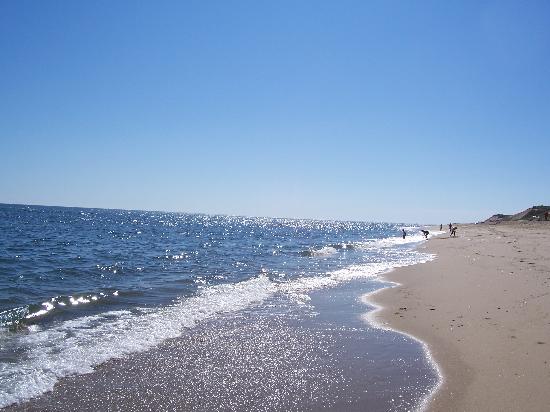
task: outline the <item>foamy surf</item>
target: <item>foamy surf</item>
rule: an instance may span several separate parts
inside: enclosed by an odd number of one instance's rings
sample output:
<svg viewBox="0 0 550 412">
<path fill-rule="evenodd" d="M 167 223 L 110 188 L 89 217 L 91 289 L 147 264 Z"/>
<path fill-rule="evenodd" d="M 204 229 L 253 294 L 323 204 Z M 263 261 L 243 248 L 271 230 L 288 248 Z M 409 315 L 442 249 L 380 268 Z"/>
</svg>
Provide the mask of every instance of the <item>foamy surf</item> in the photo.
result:
<svg viewBox="0 0 550 412">
<path fill-rule="evenodd" d="M 107 312 L 66 321 L 45 330 L 36 325 L 31 326 L 26 334 L 17 335 L 15 339 L 10 339 L 9 345 L 14 348 L 22 348 L 26 350 L 25 360 L 16 364 L 4 363 L 0 370 L 0 380 L 3 384 L 0 390 L 0 408 L 27 400 L 51 390 L 59 379 L 70 375 L 90 373 L 94 367 L 111 359 L 124 357 L 132 353 L 141 352 L 156 347 L 165 340 L 181 336 L 183 331 L 221 313 L 238 311 L 263 302 L 277 293 L 286 295 L 298 302 L 308 301 L 308 291 L 330 287 L 355 279 L 373 278 L 394 268 L 431 260 L 431 255 L 410 251 L 394 262 L 375 262 L 352 266 L 334 271 L 322 276 L 297 278 L 289 281 L 271 280 L 264 274 L 252 279 L 234 284 L 225 284 L 202 288 L 197 296 L 180 300 L 174 305 L 159 309 L 139 309 Z"/>
<path fill-rule="evenodd" d="M 324 246 L 324 247 L 317 249 L 311 249 L 301 252 L 302 257 L 303 256 L 307 256 L 311 257 L 316 256 L 329 256 L 334 254 L 338 251 L 336 247 L 330 246 Z"/>
<path fill-rule="evenodd" d="M 156 310 L 114 311 L 63 322 L 56 326 L 43 330 L 37 326 L 31 327 L 28 333 L 20 335 L 9 344 L 15 348 L 26 348 L 26 361 L 15 364 L 3 363 L 0 370 L 0 407 L 23 401 L 39 395 L 52 389 L 59 378 L 71 375 L 92 372 L 94 367 L 111 359 L 150 349 L 168 339 L 180 336 L 183 330 L 222 312 L 237 311 L 264 300 L 276 291 L 276 285 L 265 276 L 260 277 L 236 284 L 219 285 L 203 289 L 198 296 L 182 300 L 176 305 Z"/>
<path fill-rule="evenodd" d="M 312 257 L 316 256 L 321 257 L 333 255 L 341 251 L 355 250 L 356 249 L 367 251 L 383 248 L 391 248 L 397 246 L 413 246 L 426 240 L 426 237 L 420 233 L 418 227 L 410 227 L 410 230 L 405 238 L 398 236 L 389 237 L 381 239 L 370 239 L 360 242 L 354 242 L 334 244 L 316 249 L 311 249 L 301 252 L 301 256 L 307 256 Z M 443 231 L 434 231 L 429 233 L 428 239 L 444 233 Z"/>
<path fill-rule="evenodd" d="M 372 250 L 380 248 L 390 248 L 396 246 L 413 246 L 422 242 L 426 240 L 426 237 L 420 233 L 416 233 L 420 231 L 416 228 L 414 233 L 408 232 L 406 237 L 404 238 L 401 236 L 390 237 L 381 239 L 370 239 L 362 242 L 358 242 L 355 246 L 358 248 L 365 250 Z M 433 231 L 428 234 L 428 239 L 446 233 L 441 231 Z"/>
<path fill-rule="evenodd" d="M 286 293 L 304 293 L 313 290 L 328 287 L 333 287 L 343 282 L 359 279 L 373 278 L 389 271 L 395 268 L 426 262 L 432 259 L 432 255 L 414 251 L 410 251 L 406 253 L 402 253 L 399 259 L 392 262 L 375 262 L 358 265 L 354 265 L 328 273 L 326 276 L 307 277 L 296 279 L 286 283 L 279 284 L 279 290 Z"/>
</svg>

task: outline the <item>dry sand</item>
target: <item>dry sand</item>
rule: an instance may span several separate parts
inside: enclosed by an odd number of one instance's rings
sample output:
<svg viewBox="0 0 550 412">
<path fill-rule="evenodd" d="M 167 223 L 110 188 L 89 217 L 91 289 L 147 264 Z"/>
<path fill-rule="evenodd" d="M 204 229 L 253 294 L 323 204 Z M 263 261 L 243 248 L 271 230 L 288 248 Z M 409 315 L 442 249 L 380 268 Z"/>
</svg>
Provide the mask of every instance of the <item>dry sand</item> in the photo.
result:
<svg viewBox="0 0 550 412">
<path fill-rule="evenodd" d="M 399 269 L 387 275 L 387 279 L 402 284 L 396 287 L 385 289 L 369 298 L 383 307 L 374 315 L 378 321 L 392 328 L 406 332 L 426 342 L 444 377 L 443 383 L 428 406 L 431 411 L 550 411 L 550 222 L 515 222 L 495 225 L 471 225 L 459 226 L 456 239 L 443 235 L 428 241 L 420 250 L 437 254 L 437 259 L 430 263 Z"/>
</svg>

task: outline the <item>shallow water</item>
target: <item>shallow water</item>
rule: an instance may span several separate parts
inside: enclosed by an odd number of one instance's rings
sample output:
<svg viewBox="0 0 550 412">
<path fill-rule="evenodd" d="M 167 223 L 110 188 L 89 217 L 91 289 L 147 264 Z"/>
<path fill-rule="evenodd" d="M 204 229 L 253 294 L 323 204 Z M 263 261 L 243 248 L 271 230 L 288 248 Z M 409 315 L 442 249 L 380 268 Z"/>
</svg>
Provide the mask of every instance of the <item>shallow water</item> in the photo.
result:
<svg viewBox="0 0 550 412">
<path fill-rule="evenodd" d="M 92 373 L 62 380 L 54 391 L 11 410 L 26 411 L 50 409 L 97 410 L 98 405 L 109 410 L 157 410 L 236 411 L 243 410 L 276 411 L 344 410 L 351 411 L 405 411 L 413 409 L 436 385 L 437 377 L 418 343 L 402 335 L 370 327 L 359 316 L 368 309 L 361 301 L 360 295 L 379 287 L 380 283 L 366 280 L 355 280 L 329 289 L 325 288 L 310 293 L 311 299 L 305 306 L 284 295 L 275 296 L 256 306 L 237 312 L 227 313 L 186 331 L 181 337 L 169 340 L 149 351 L 132 355 L 124 360 L 107 362 Z"/>
</svg>

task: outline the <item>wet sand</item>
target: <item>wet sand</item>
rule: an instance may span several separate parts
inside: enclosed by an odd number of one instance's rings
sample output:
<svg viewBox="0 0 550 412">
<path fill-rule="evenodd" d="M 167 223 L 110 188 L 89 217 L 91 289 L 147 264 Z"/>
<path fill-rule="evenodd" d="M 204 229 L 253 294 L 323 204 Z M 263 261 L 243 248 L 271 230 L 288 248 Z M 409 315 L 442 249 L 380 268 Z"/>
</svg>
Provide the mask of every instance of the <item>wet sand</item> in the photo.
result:
<svg viewBox="0 0 550 412">
<path fill-rule="evenodd" d="M 445 380 L 429 404 L 430 411 L 549 411 L 550 401 L 550 222 L 514 222 L 495 225 L 459 225 L 456 239 L 443 235 L 430 240 L 419 250 L 437 254 L 437 260 L 428 263 L 399 269 L 386 275 L 387 279 L 401 285 L 374 294 L 368 299 L 382 306 L 372 317 L 384 325 L 410 334 L 426 342 L 434 358 L 441 368 Z"/>
<path fill-rule="evenodd" d="M 5 408 L 9 411 L 104 410 L 136 411 L 159 410 L 190 411 L 239 411 L 244 410 L 267 411 L 409 411 L 431 392 L 437 383 L 437 376 L 418 342 L 400 334 L 373 328 L 361 318 L 368 308 L 360 299 L 364 294 L 380 286 L 379 282 L 365 280 L 346 283 L 337 287 L 310 292 L 311 299 L 301 302 L 282 296 L 240 312 L 230 313 L 189 330 L 180 338 L 169 340 L 152 350 L 100 365 L 93 373 L 61 379 L 53 391 L 24 403 Z"/>
</svg>

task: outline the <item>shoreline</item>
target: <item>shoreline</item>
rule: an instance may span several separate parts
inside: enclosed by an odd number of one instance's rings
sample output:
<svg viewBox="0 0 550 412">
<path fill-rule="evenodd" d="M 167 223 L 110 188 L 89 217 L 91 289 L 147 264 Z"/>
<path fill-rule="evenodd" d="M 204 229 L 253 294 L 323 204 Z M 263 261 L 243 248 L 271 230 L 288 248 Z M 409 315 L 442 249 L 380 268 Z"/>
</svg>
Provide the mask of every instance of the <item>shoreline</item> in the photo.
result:
<svg viewBox="0 0 550 412">
<path fill-rule="evenodd" d="M 386 309 L 384 306 L 377 304 L 375 296 L 386 290 L 403 286 L 400 283 L 388 280 L 386 276 L 381 276 L 380 282 L 388 285 L 362 295 L 360 299 L 364 304 L 373 308 L 362 315 L 362 319 L 374 328 L 399 334 L 418 343 L 422 349 L 423 354 L 432 369 L 437 377 L 437 382 L 434 388 L 425 396 L 421 399 L 414 411 L 419 412 L 423 412 L 428 410 L 431 402 L 435 396 L 439 391 L 445 382 L 445 377 L 440 366 L 433 355 L 429 344 L 416 336 L 412 334 L 393 327 L 388 322 L 382 322 L 378 314 Z M 390 273 L 395 270 L 405 269 L 406 267 L 393 269 Z M 423 262 L 415 265 L 421 265 L 430 262 Z"/>
<path fill-rule="evenodd" d="M 416 410 L 429 397 L 438 380 L 418 340 L 397 331 L 381 330 L 364 321 L 365 303 L 360 297 L 383 286 L 377 278 L 353 279 L 336 286 L 312 291 L 307 305 L 298 305 L 282 295 L 260 305 L 210 320 L 186 332 L 183 336 L 166 341 L 156 348 L 120 359 L 114 359 L 98 366 L 89 374 L 69 376 L 59 380 L 54 389 L 28 401 L 5 407 L 5 411 L 28 411 L 51 410 L 62 407 L 83 410 L 95 410 L 93 405 L 102 404 L 113 410 L 142 410 L 152 407 L 160 410 L 175 407 L 179 410 L 302 410 L 353 411 Z"/>
<path fill-rule="evenodd" d="M 550 225 L 543 222 L 516 222 L 496 225 L 460 225 L 457 239 L 442 234 L 419 246 L 418 251 L 436 254 L 434 261 L 396 269 L 384 275 L 383 280 L 397 284 L 366 295 L 364 299 L 376 309 L 365 315 L 372 324 L 411 336 L 423 344 L 434 363 L 440 367 L 440 382 L 422 409 L 437 411 L 516 410 L 544 411 L 550 402 L 550 394 L 545 388 L 550 387 L 550 354 L 546 345 L 550 343 L 550 303 L 547 297 L 550 293 L 550 259 L 545 253 L 550 245 Z"/>
</svg>

